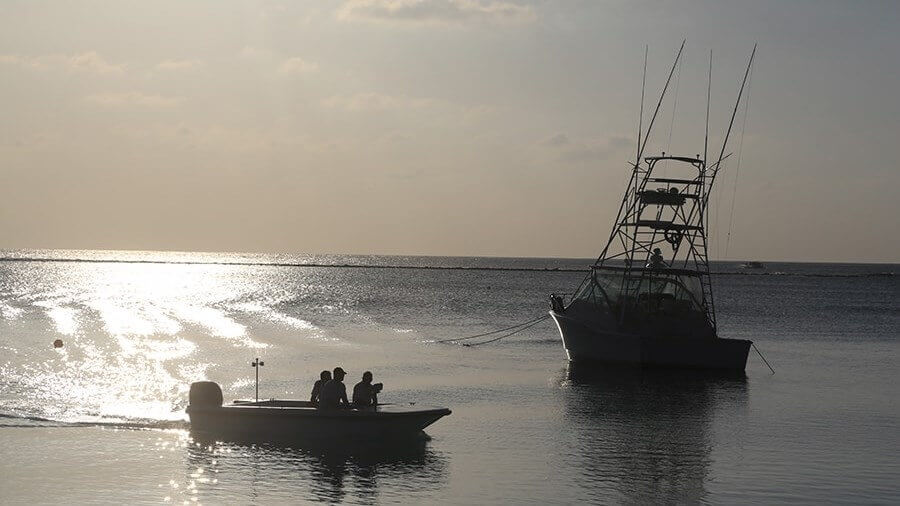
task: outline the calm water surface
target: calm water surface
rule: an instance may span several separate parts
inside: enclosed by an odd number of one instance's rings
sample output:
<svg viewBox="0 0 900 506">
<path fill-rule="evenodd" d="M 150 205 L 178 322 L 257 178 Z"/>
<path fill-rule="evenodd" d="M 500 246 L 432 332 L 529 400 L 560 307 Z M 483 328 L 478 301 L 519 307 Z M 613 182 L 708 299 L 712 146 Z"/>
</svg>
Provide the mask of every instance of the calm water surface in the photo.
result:
<svg viewBox="0 0 900 506">
<path fill-rule="evenodd" d="M 692 374 L 570 368 L 554 327 L 547 321 L 498 343 L 478 347 L 438 344 L 432 341 L 481 333 L 545 314 L 547 293 L 573 291 L 590 260 L 261 255 L 27 250 L 2 252 L 0 264 L 0 503 L 108 502 L 159 503 L 345 502 L 350 503 L 642 503 L 655 502 L 896 504 L 900 499 L 898 374 L 900 310 L 896 265 L 771 264 L 763 271 L 745 271 L 730 263 L 714 265 L 720 335 L 754 340 L 778 372 L 773 376 L 754 353 L 744 378 L 712 378 Z M 428 429 L 429 439 L 388 448 L 340 449 L 207 441 L 192 438 L 183 414 L 189 382 L 205 378 L 221 383 L 228 399 L 253 396 L 253 371 L 248 362 L 258 356 L 263 360 L 261 396 L 306 397 L 320 370 L 342 365 L 353 382 L 366 369 L 387 386 L 382 402 L 419 402 L 449 406 L 454 412 Z M 67 345 L 57 351 L 51 343 L 59 337 Z"/>
</svg>

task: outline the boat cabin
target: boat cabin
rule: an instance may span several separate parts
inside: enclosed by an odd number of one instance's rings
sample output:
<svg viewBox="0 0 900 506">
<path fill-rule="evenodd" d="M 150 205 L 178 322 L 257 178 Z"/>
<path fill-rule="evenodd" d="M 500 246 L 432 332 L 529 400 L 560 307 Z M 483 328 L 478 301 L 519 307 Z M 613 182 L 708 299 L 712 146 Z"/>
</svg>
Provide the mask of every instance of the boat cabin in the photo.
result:
<svg viewBox="0 0 900 506">
<path fill-rule="evenodd" d="M 643 334 L 653 332 L 682 337 L 715 337 L 715 331 L 706 316 L 700 272 L 686 269 L 664 268 L 632 268 L 594 265 L 590 275 L 575 294 L 565 312 L 592 313 L 605 315 L 606 327 L 615 326 L 618 331 Z"/>
</svg>

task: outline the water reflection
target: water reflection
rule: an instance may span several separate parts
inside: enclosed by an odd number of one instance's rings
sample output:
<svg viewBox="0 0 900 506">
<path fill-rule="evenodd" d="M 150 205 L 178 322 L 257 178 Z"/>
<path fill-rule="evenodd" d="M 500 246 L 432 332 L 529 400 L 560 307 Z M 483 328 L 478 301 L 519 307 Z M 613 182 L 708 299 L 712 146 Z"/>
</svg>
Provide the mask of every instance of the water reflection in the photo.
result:
<svg viewBox="0 0 900 506">
<path fill-rule="evenodd" d="M 426 437 L 348 445 L 302 440 L 259 443 L 249 440 L 212 441 L 201 434 L 194 434 L 188 453 L 188 470 L 204 469 L 216 477 L 215 484 L 210 479 L 199 485 L 201 497 L 228 500 L 223 491 L 243 490 L 253 502 L 286 502 L 309 501 L 371 503 L 419 494 L 430 494 L 444 486 L 447 480 L 447 463 L 445 458 L 432 450 Z"/>
<path fill-rule="evenodd" d="M 643 371 L 634 369 L 584 368 L 571 364 L 559 380 L 565 412 L 576 428 L 577 468 L 581 470 L 587 487 L 597 499 L 609 500 L 609 491 L 614 491 L 616 502 L 639 503 L 691 503 L 704 500 L 712 453 L 720 429 L 729 432 L 731 424 L 740 424 L 746 417 L 747 385 L 745 376 L 710 376 L 704 373 L 673 371 Z"/>
</svg>

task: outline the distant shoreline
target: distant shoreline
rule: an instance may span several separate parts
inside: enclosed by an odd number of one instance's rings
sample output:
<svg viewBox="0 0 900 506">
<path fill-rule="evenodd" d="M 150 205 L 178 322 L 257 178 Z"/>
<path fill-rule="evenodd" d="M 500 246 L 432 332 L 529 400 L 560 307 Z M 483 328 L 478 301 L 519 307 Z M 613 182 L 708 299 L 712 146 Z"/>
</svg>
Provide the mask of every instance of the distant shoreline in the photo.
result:
<svg viewBox="0 0 900 506">
<path fill-rule="evenodd" d="M 315 262 L 273 262 L 164 260 L 110 259 L 60 258 L 36 257 L 0 257 L 0 262 L 27 262 L 135 264 L 190 265 L 251 266 L 298 268 L 380 269 L 431 270 L 487 271 L 534 272 L 549 272 L 584 273 L 589 272 L 589 268 L 553 267 L 456 266 L 426 265 L 399 265 L 359 264 L 347 263 L 335 264 Z M 885 272 L 854 274 L 806 273 L 771 271 L 712 271 L 711 275 L 724 276 L 786 276 L 809 277 L 893 277 L 895 272 Z M 848 264 L 852 265 L 895 265 L 893 264 Z M 811 262 L 808 264 L 819 264 L 822 262 Z M 730 263 L 733 261 L 713 261 Z"/>
<path fill-rule="evenodd" d="M 20 247 L 18 248 L 0 248 L 0 261 L 84 261 L 89 262 L 102 261 L 132 263 L 153 263 L 216 264 L 253 265 L 318 266 L 343 266 L 343 264 L 333 264 L 325 262 L 302 262 L 278 261 L 279 258 L 302 257 L 313 259 L 318 258 L 377 258 L 420 259 L 424 260 L 445 259 L 463 260 L 472 259 L 499 261 L 535 262 L 539 261 L 584 262 L 586 266 L 596 261 L 596 256 L 580 257 L 473 255 L 446 255 L 386 253 L 315 253 L 293 252 L 153 250 L 131 249 L 86 249 L 80 248 L 70 249 L 60 248 Z M 771 259 L 759 257 L 740 259 L 720 259 L 710 260 L 714 264 L 731 264 L 738 265 L 752 261 L 757 261 L 766 265 L 774 264 L 814 265 L 895 266 L 900 265 L 900 261 L 832 261 L 820 260 L 810 261 Z M 133 260 L 127 257 L 152 255 L 162 257 L 225 256 L 244 259 L 232 261 L 160 260 L 138 258 Z M 351 267 L 363 266 L 367 267 L 379 265 L 347 263 Z M 246 260 L 254 258 L 273 258 L 272 262 L 266 261 Z M 91 258 L 100 255 L 110 255 L 103 258 Z M 27 256 L 32 253 L 44 256 Z M 567 267 L 563 267 L 564 270 L 577 270 Z"/>
</svg>

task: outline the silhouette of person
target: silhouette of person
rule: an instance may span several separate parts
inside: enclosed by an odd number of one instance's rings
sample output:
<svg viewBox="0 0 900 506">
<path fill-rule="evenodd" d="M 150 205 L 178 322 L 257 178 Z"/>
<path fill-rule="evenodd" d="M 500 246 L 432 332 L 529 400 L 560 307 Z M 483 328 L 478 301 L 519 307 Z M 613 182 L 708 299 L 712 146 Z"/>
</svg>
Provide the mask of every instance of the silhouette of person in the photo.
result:
<svg viewBox="0 0 900 506">
<path fill-rule="evenodd" d="M 663 268 L 667 267 L 662 254 L 660 248 L 655 248 L 650 258 L 650 261 L 647 266 L 653 269 Z"/>
<path fill-rule="evenodd" d="M 333 371 L 333 377 L 322 386 L 318 406 L 321 409 L 331 409 L 346 408 L 350 406 L 347 398 L 346 389 L 343 380 L 346 374 L 344 370 L 340 367 L 336 367 Z"/>
<path fill-rule="evenodd" d="M 361 381 L 354 386 L 352 399 L 354 407 L 359 408 L 377 405 L 377 394 L 381 389 L 381 384 L 372 385 L 373 376 L 370 371 L 365 371 Z"/>
<path fill-rule="evenodd" d="M 320 374 L 320 380 L 316 381 L 312 390 L 310 398 L 310 403 L 316 404 L 319 402 L 323 386 L 324 386 L 326 382 L 332 379 L 331 372 L 327 370 L 323 370 Z"/>
</svg>

